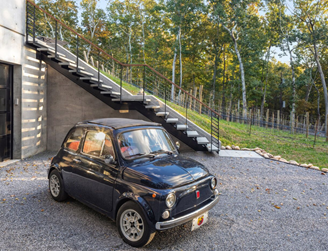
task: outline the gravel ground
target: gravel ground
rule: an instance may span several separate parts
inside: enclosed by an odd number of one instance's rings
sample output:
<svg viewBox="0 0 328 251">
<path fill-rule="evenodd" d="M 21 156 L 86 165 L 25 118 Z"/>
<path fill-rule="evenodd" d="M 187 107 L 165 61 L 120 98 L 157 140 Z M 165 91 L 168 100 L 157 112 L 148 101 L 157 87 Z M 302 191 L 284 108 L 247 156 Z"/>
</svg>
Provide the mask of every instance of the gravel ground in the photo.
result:
<svg viewBox="0 0 328 251">
<path fill-rule="evenodd" d="M 328 250 L 328 242 L 326 235 L 328 228 L 326 213 L 328 213 L 328 195 L 327 178 L 321 172 L 263 159 L 238 158 L 220 157 L 199 152 L 183 154 L 201 162 L 208 167 L 211 172 L 219 177 L 220 202 L 209 213 L 209 222 L 198 230 L 190 232 L 190 225 L 181 226 L 161 233 L 157 233 L 152 243 L 142 250 Z M 114 223 L 104 216 L 76 201 L 71 199 L 64 203 L 58 203 L 53 200 L 48 191 L 48 181 L 46 177 L 46 171 L 49 165 L 49 158 L 56 153 L 46 152 L 33 157 L 0 169 L 0 250 L 131 250 L 132 248 L 123 242 L 119 235 Z"/>
</svg>

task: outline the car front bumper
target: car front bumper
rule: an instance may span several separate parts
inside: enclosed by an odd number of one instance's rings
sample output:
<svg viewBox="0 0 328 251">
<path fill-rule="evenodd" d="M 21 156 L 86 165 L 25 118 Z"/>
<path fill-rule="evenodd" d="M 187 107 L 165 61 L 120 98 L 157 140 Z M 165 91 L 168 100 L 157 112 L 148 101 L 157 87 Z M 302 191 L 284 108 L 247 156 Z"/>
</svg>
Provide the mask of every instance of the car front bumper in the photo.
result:
<svg viewBox="0 0 328 251">
<path fill-rule="evenodd" d="M 183 216 L 170 220 L 162 222 L 157 222 L 155 226 L 156 230 L 164 230 L 172 228 L 180 225 L 190 221 L 196 217 L 209 210 L 213 208 L 219 201 L 219 197 L 217 194 L 216 197 L 210 203 L 203 207 L 193 212 Z"/>
</svg>

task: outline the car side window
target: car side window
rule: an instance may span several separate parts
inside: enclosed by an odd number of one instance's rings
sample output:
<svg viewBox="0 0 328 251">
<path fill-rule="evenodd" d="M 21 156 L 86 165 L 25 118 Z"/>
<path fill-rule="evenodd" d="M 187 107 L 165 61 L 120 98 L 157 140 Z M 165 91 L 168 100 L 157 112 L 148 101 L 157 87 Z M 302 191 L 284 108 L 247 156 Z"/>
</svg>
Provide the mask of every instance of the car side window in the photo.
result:
<svg viewBox="0 0 328 251">
<path fill-rule="evenodd" d="M 113 146 L 111 138 L 107 135 L 106 134 L 104 145 L 103 144 L 102 156 L 106 156 L 111 155 L 115 159 L 114 149 Z"/>
<path fill-rule="evenodd" d="M 83 132 L 82 128 L 75 128 L 77 129 L 73 129 L 69 135 L 65 143 L 64 144 L 64 148 L 66 148 L 72 151 L 76 152 L 78 150 L 82 136 L 83 136 Z"/>
<path fill-rule="evenodd" d="M 100 156 L 104 141 L 104 140 L 106 136 L 103 132 L 92 131 L 88 131 L 86 135 L 82 151 L 87 154 L 99 157 Z"/>
</svg>

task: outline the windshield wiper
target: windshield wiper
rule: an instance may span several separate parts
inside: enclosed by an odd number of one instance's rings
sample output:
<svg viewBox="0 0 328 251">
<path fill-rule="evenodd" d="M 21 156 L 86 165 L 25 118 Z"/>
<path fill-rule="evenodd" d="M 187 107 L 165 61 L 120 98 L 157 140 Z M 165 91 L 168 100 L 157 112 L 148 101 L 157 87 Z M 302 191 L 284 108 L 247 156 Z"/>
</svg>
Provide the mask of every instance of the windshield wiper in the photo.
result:
<svg viewBox="0 0 328 251">
<path fill-rule="evenodd" d="M 135 157 L 134 159 L 146 157 L 149 157 L 154 158 L 155 156 L 154 154 L 150 153 L 146 154 L 148 153 L 140 153 L 136 154 L 128 156 L 128 158 Z"/>
<path fill-rule="evenodd" d="M 168 151 L 164 150 L 160 149 L 162 150 L 159 150 L 151 152 L 151 154 L 168 153 L 166 154 L 171 155 L 174 153 L 172 151 Z"/>
</svg>

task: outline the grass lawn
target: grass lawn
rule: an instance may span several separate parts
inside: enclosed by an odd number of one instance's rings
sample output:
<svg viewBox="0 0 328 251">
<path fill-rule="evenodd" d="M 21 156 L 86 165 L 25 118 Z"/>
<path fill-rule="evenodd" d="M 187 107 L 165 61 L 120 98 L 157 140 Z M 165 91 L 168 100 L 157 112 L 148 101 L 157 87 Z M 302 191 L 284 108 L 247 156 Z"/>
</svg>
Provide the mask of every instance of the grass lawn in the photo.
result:
<svg viewBox="0 0 328 251">
<path fill-rule="evenodd" d="M 314 148 L 313 147 L 314 136 L 309 136 L 308 138 L 303 134 L 290 134 L 289 132 L 273 129 L 268 129 L 256 126 L 252 126 L 251 131 L 251 135 L 249 135 L 249 125 L 240 124 L 235 122 L 228 122 L 224 120 L 220 120 L 220 139 L 223 145 L 237 145 L 243 148 L 243 147 L 252 148 L 259 147 L 274 155 L 279 155 L 288 160 L 294 160 L 301 164 L 302 163 L 311 163 L 322 168 L 328 168 L 328 142 L 325 142 L 325 138 L 317 137 L 317 141 Z M 208 132 L 210 132 L 210 124 L 211 120 L 209 116 L 188 110 L 188 118 L 196 124 Z M 133 94 L 137 94 L 140 89 L 123 81 L 122 86 Z M 185 116 L 186 112 L 185 108 L 171 102 L 167 102 L 167 104 L 181 114 Z M 105 75 L 120 85 L 120 79 L 103 72 L 104 76 Z"/>
<path fill-rule="evenodd" d="M 259 147 L 274 155 L 279 155 L 288 160 L 294 160 L 301 164 L 302 163 L 311 163 L 322 168 L 328 168 L 328 142 L 325 142 L 325 138 L 318 137 L 314 148 L 313 147 L 314 136 L 310 136 L 306 138 L 305 134 L 290 134 L 289 132 L 273 129 L 267 129 L 256 126 L 252 126 L 251 135 L 249 135 L 249 125 L 242 124 L 220 120 L 220 139 L 223 145 L 237 145 L 241 147 L 245 147 L 252 148 Z"/>
</svg>

